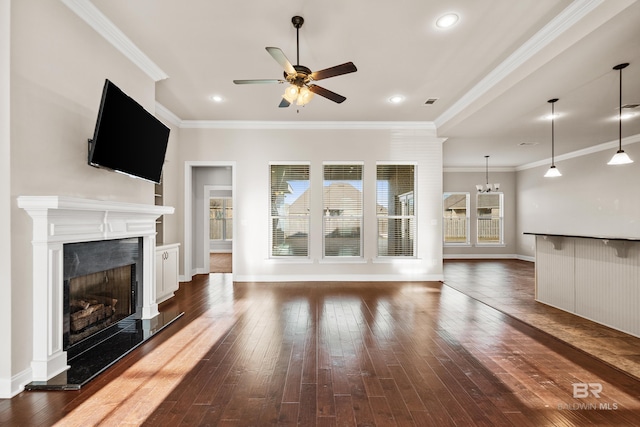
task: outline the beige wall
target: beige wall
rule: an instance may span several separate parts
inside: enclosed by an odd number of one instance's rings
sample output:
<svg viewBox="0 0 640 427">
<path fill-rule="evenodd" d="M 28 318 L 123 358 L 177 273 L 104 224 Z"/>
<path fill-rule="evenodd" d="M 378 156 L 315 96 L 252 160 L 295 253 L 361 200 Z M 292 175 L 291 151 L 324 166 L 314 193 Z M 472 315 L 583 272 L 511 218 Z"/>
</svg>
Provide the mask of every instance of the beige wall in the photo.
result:
<svg viewBox="0 0 640 427">
<path fill-rule="evenodd" d="M 16 197 L 23 195 L 63 195 L 86 198 L 153 204 L 153 184 L 91 167 L 87 165 L 87 139 L 92 137 L 104 79 L 108 78 L 152 112 L 155 107 L 155 83 L 59 1 L 19 0 L 11 2 L 11 82 L 10 127 L 11 149 L 10 177 L 11 187 L 11 298 L 12 314 L 10 323 L 1 322 L 2 336 L 11 336 L 11 374 L 15 376 L 28 371 L 31 358 L 32 315 L 31 303 L 32 289 L 31 220 L 27 214 L 16 206 Z"/>
<path fill-rule="evenodd" d="M 180 161 L 236 162 L 235 196 L 234 275 L 234 280 L 406 280 L 429 277 L 436 281 L 442 275 L 442 248 L 440 243 L 442 174 L 442 142 L 425 131 L 313 129 L 305 130 L 277 129 L 248 130 L 232 129 L 194 129 L 182 128 L 180 136 Z M 322 161 L 364 161 L 364 263 L 349 264 L 327 263 L 322 256 Z M 376 263 L 375 168 L 377 161 L 417 161 L 417 207 L 418 223 L 417 252 L 418 260 L 407 263 Z M 311 200 L 310 261 L 301 263 L 284 263 L 269 259 L 269 161 L 311 161 Z M 193 261 L 184 267 L 181 274 L 190 275 L 194 265 Z M 183 232 L 180 240 L 184 249 L 189 249 Z"/>
<path fill-rule="evenodd" d="M 616 151 L 616 148 L 566 160 L 556 161 L 556 166 L 564 176 L 554 178 L 543 178 L 548 166 L 526 169 L 518 172 L 517 187 L 518 200 L 517 209 L 517 219 L 518 253 L 529 256 L 534 256 L 534 236 L 523 235 L 524 231 L 557 234 L 640 238 L 640 200 L 638 186 L 640 179 L 640 142 L 623 147 L 635 162 L 629 165 L 611 166 L 606 164 Z"/>
<path fill-rule="evenodd" d="M 0 236 L 9 236 L 11 231 L 10 212 L 11 201 L 10 194 L 10 180 L 11 176 L 10 165 L 10 71 L 9 63 L 10 57 L 10 0 L 0 0 Z M 11 300 L 11 246 L 10 239 L 4 238 L 0 240 L 0 343 L 11 343 L 11 317 L 12 313 Z M 0 347 L 0 397 L 5 397 L 11 390 L 10 378 L 12 377 L 11 346 L 4 345 Z"/>
<path fill-rule="evenodd" d="M 470 192 L 470 246 L 446 246 L 443 251 L 446 258 L 484 258 L 513 257 L 517 257 L 516 214 L 516 172 L 499 172 L 489 171 L 489 183 L 500 183 L 500 190 L 504 195 L 504 245 L 494 246 L 476 246 L 476 239 L 476 192 L 475 184 L 486 184 L 486 172 L 444 172 L 444 192 Z"/>
</svg>

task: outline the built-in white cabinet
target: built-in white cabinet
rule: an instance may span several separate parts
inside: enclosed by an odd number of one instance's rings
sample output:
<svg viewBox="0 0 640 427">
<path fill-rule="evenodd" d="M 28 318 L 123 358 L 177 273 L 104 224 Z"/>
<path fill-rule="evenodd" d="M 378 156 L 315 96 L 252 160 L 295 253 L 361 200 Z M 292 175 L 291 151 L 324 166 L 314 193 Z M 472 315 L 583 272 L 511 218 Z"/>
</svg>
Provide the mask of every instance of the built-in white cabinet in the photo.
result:
<svg viewBox="0 0 640 427">
<path fill-rule="evenodd" d="M 178 279 L 179 244 L 169 244 L 156 247 L 156 303 L 160 303 L 169 299 L 174 296 L 174 292 L 178 289 L 179 284 Z"/>
</svg>

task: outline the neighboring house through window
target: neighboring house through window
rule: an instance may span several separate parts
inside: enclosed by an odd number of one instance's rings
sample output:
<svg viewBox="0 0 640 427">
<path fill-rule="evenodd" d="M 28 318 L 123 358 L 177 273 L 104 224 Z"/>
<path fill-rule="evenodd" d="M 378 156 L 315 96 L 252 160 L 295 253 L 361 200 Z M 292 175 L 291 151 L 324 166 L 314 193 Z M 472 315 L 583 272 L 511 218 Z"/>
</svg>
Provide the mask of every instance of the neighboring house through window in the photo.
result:
<svg viewBox="0 0 640 427">
<path fill-rule="evenodd" d="M 477 244 L 482 245 L 502 245 L 504 242 L 503 230 L 504 226 L 503 221 L 504 210 L 503 205 L 503 193 L 483 193 L 477 194 L 476 212 L 477 220 Z"/>
<path fill-rule="evenodd" d="M 270 257 L 309 257 L 309 236 L 310 214 L 309 203 L 310 167 L 308 162 L 304 163 L 270 164 L 270 224 L 271 232 Z"/>
<path fill-rule="evenodd" d="M 469 208 L 470 198 L 470 193 L 466 192 L 448 192 L 443 194 L 443 241 L 445 245 L 470 245 L 470 237 L 469 233 L 470 225 L 470 212 Z"/>
<path fill-rule="evenodd" d="M 378 233 L 378 257 L 413 257 L 415 253 L 416 220 L 415 211 L 415 164 L 385 164 L 377 164 L 376 177 L 376 202 Z"/>
<path fill-rule="evenodd" d="M 324 257 L 362 257 L 362 240 L 363 200 L 363 164 L 323 164 L 323 217 Z"/>
</svg>

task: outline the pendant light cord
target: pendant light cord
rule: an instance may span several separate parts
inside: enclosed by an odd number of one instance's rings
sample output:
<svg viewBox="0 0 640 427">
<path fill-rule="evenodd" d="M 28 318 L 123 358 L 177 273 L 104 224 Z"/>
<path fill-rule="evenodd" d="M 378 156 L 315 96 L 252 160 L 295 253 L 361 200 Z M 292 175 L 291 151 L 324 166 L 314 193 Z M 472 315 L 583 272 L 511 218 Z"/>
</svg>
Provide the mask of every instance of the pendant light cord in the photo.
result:
<svg viewBox="0 0 640 427">
<path fill-rule="evenodd" d="M 552 104 L 552 117 L 551 115 L 552 121 L 551 125 L 552 129 L 552 166 L 554 166 L 555 165 L 554 160 L 554 123 L 555 119 L 554 106 L 554 101 Z"/>
<path fill-rule="evenodd" d="M 623 67 L 619 69 L 619 150 L 622 150 L 621 136 L 622 134 L 622 71 Z"/>
</svg>

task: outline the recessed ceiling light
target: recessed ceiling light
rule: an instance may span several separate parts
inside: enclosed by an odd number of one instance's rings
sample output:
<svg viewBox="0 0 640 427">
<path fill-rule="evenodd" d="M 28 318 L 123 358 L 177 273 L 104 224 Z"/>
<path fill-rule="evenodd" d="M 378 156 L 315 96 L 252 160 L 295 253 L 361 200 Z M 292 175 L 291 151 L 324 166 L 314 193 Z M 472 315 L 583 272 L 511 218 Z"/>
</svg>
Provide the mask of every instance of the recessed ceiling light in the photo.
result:
<svg viewBox="0 0 640 427">
<path fill-rule="evenodd" d="M 209 98 L 211 101 L 219 103 L 223 101 L 223 98 L 219 95 L 211 95 Z"/>
<path fill-rule="evenodd" d="M 388 99 L 389 102 L 394 104 L 398 104 L 404 101 L 405 97 L 401 95 L 394 95 Z"/>
<path fill-rule="evenodd" d="M 457 23 L 459 19 L 458 15 L 454 13 L 449 13 L 442 16 L 436 20 L 436 26 L 439 28 L 449 28 Z"/>
</svg>

